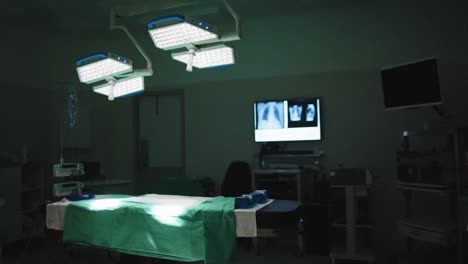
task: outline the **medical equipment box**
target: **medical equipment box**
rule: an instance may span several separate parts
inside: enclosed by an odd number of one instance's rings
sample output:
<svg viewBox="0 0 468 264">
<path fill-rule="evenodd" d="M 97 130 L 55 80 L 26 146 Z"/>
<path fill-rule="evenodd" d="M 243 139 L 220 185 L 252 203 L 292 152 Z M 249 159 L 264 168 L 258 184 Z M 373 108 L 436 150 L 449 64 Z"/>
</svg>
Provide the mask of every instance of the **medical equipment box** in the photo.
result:
<svg viewBox="0 0 468 264">
<path fill-rule="evenodd" d="M 84 173 L 84 167 L 82 163 L 60 163 L 58 164 L 54 164 L 53 167 L 53 176 L 56 177 L 61 177 L 76 176 L 83 175 Z"/>
</svg>

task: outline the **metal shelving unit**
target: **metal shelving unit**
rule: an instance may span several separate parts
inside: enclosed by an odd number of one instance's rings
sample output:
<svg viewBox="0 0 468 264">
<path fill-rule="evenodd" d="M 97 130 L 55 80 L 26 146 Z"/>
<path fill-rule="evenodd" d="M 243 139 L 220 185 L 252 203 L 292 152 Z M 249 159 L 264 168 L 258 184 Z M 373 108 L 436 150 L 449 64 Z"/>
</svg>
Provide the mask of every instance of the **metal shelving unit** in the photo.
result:
<svg viewBox="0 0 468 264">
<path fill-rule="evenodd" d="M 362 223 L 358 220 L 359 218 L 358 208 L 359 204 L 357 199 L 361 198 L 365 198 L 368 203 L 370 189 L 371 185 L 333 185 L 330 187 L 344 191 L 345 205 L 345 221 L 334 221 L 331 227 L 336 229 L 338 228 L 345 233 L 345 237 L 344 244 L 341 245 L 336 243 L 332 247 L 330 254 L 331 263 L 333 264 L 338 260 L 344 260 L 363 261 L 369 263 L 375 262 L 375 256 L 371 244 L 367 243 L 361 243 L 358 238 L 363 233 L 369 233 L 372 238 L 373 226 L 371 223 Z M 370 218 L 367 215 L 366 218 Z"/>
<path fill-rule="evenodd" d="M 406 248 L 405 257 L 418 263 L 432 253 L 439 252 L 433 256 L 446 255 L 444 262 L 451 263 L 457 258 L 456 250 L 458 246 L 458 229 L 457 224 L 458 220 L 456 204 L 456 193 L 454 189 L 447 186 L 443 188 L 418 187 L 401 185 L 400 183 L 399 188 L 405 196 L 404 215 L 398 222 L 398 232 L 406 238 Z M 416 195 L 423 196 L 425 200 L 440 200 L 440 203 L 431 203 L 431 208 L 437 217 L 418 217 L 415 211 L 420 208 L 414 208 L 413 201 Z M 415 247 L 428 247 L 430 246 L 431 250 L 419 250 Z M 437 260 L 431 259 L 436 262 L 424 262 L 427 263 L 436 263 L 441 259 Z M 443 211 L 450 211 L 446 216 Z M 443 221 L 444 217 L 447 220 Z"/>
<path fill-rule="evenodd" d="M 397 187 L 403 195 L 404 201 L 402 216 L 397 224 L 399 233 L 406 239 L 406 250 L 401 254 L 400 263 L 409 263 L 404 259 L 410 259 L 414 262 L 435 263 L 442 261 L 448 263 L 463 263 L 460 253 L 460 210 L 457 197 L 459 192 L 459 167 L 458 129 L 447 129 L 417 132 L 407 132 L 403 139 L 406 143 L 406 149 L 397 153 L 398 176 Z"/>
</svg>

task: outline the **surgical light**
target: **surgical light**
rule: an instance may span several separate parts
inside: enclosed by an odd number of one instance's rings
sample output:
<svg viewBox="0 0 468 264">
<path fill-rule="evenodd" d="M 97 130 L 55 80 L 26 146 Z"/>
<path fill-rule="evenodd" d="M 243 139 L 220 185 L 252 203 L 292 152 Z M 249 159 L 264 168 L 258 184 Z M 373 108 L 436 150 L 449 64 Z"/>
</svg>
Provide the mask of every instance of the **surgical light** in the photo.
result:
<svg viewBox="0 0 468 264">
<path fill-rule="evenodd" d="M 187 71 L 191 71 L 190 67 L 193 63 L 193 66 L 201 69 L 206 68 L 216 67 L 230 65 L 235 63 L 233 49 L 230 47 L 229 47 L 222 44 L 204 48 L 194 52 L 192 50 L 183 52 L 175 53 L 171 54 L 174 59 L 183 63 L 187 64 Z"/>
<path fill-rule="evenodd" d="M 126 73 L 131 72 L 133 69 L 131 60 L 114 54 L 108 53 L 96 53 L 80 59 L 76 61 L 76 68 L 80 82 L 88 84 L 107 79 L 107 78 L 120 75 Z"/>
<path fill-rule="evenodd" d="M 108 96 L 109 100 L 113 100 L 115 98 L 132 96 L 144 92 L 144 79 L 141 75 L 140 77 L 130 77 L 118 80 L 119 81 L 109 80 L 108 83 L 93 87 L 94 92 Z"/>
<path fill-rule="evenodd" d="M 147 25 L 148 31 L 156 47 L 166 50 L 184 47 L 188 44 L 201 44 L 205 41 L 211 41 L 219 38 L 214 27 L 204 22 L 183 16 L 177 15 L 163 17 L 150 21 Z"/>
</svg>

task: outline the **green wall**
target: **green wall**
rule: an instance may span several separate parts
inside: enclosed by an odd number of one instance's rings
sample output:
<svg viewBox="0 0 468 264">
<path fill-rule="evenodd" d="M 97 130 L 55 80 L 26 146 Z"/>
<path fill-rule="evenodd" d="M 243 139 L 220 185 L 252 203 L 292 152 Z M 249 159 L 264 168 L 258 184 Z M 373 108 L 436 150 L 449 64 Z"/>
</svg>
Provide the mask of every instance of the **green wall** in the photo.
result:
<svg viewBox="0 0 468 264">
<path fill-rule="evenodd" d="M 60 161 L 61 126 L 64 126 L 63 117 L 67 114 L 66 101 L 67 96 L 65 92 L 54 91 L 44 88 L 36 90 L 17 86 L 12 84 L 8 84 L 9 90 L 2 91 L 0 99 L 1 122 L 0 139 L 0 153 L 9 156 L 21 151 L 25 144 L 27 148 L 30 160 L 40 160 L 55 163 Z M 96 94 L 81 92 L 78 97 L 78 107 L 85 106 L 90 109 L 91 116 L 85 120 L 81 120 L 78 112 L 78 122 L 89 122 L 91 129 L 90 141 L 92 148 L 81 149 L 65 150 L 64 154 L 65 162 L 88 161 L 96 161 L 101 162 L 101 172 L 109 179 L 133 179 L 135 168 L 135 154 L 134 141 L 135 137 L 133 113 L 133 100 L 119 100 L 111 103 L 105 98 Z"/>
<path fill-rule="evenodd" d="M 134 143 L 135 135 L 133 113 L 133 100 L 116 100 L 112 102 L 108 101 L 106 97 L 94 93 L 86 92 L 80 92 L 78 95 L 78 108 L 82 106 L 88 108 L 90 112 L 90 116 L 85 119 L 80 119 L 80 112 L 78 111 L 78 122 L 88 122 L 91 129 L 89 141 L 91 142 L 91 148 L 73 150 L 66 153 L 65 157 L 72 160 L 77 159 L 81 161 L 97 161 L 101 163 L 101 171 L 107 179 L 133 179 L 135 168 L 135 152 Z M 67 109 L 64 102 L 68 96 L 66 92 L 49 91 L 53 110 L 53 119 L 58 120 L 62 114 L 66 113 Z M 54 149 L 60 150 L 59 140 L 59 124 L 57 121 L 53 130 L 58 132 L 55 135 L 56 141 Z M 54 154 L 58 157 L 59 153 Z"/>
<path fill-rule="evenodd" d="M 27 148 L 28 156 L 32 159 L 47 160 L 51 157 L 52 147 L 51 148 L 52 139 L 50 133 L 55 121 L 50 117 L 51 110 L 47 93 L 39 90 L 30 89 L 25 92 L 26 88 L 14 84 L 4 83 L 0 98 L 0 121 L 1 125 L 0 134 L 0 153 L 4 153 L 7 156 L 14 155 L 14 153 L 22 151 L 24 145 Z"/>
</svg>

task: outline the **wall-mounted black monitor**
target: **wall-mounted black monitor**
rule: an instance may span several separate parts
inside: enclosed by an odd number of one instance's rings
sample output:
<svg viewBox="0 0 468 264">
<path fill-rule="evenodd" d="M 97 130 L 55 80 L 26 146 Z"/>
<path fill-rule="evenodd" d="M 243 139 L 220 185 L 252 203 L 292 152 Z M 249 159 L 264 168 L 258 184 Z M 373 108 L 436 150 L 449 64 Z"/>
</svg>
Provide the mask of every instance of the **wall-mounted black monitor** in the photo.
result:
<svg viewBox="0 0 468 264">
<path fill-rule="evenodd" d="M 411 108 L 425 106 L 432 106 L 441 104 L 442 100 L 440 92 L 438 68 L 436 58 L 430 58 L 405 64 L 381 69 L 381 76 L 383 91 L 385 108 L 389 110 Z"/>
<path fill-rule="evenodd" d="M 311 98 L 307 99 L 275 100 L 258 101 L 254 103 L 254 120 L 255 142 L 275 142 L 298 141 L 321 140 L 321 134 L 320 99 L 316 98 Z"/>
</svg>

